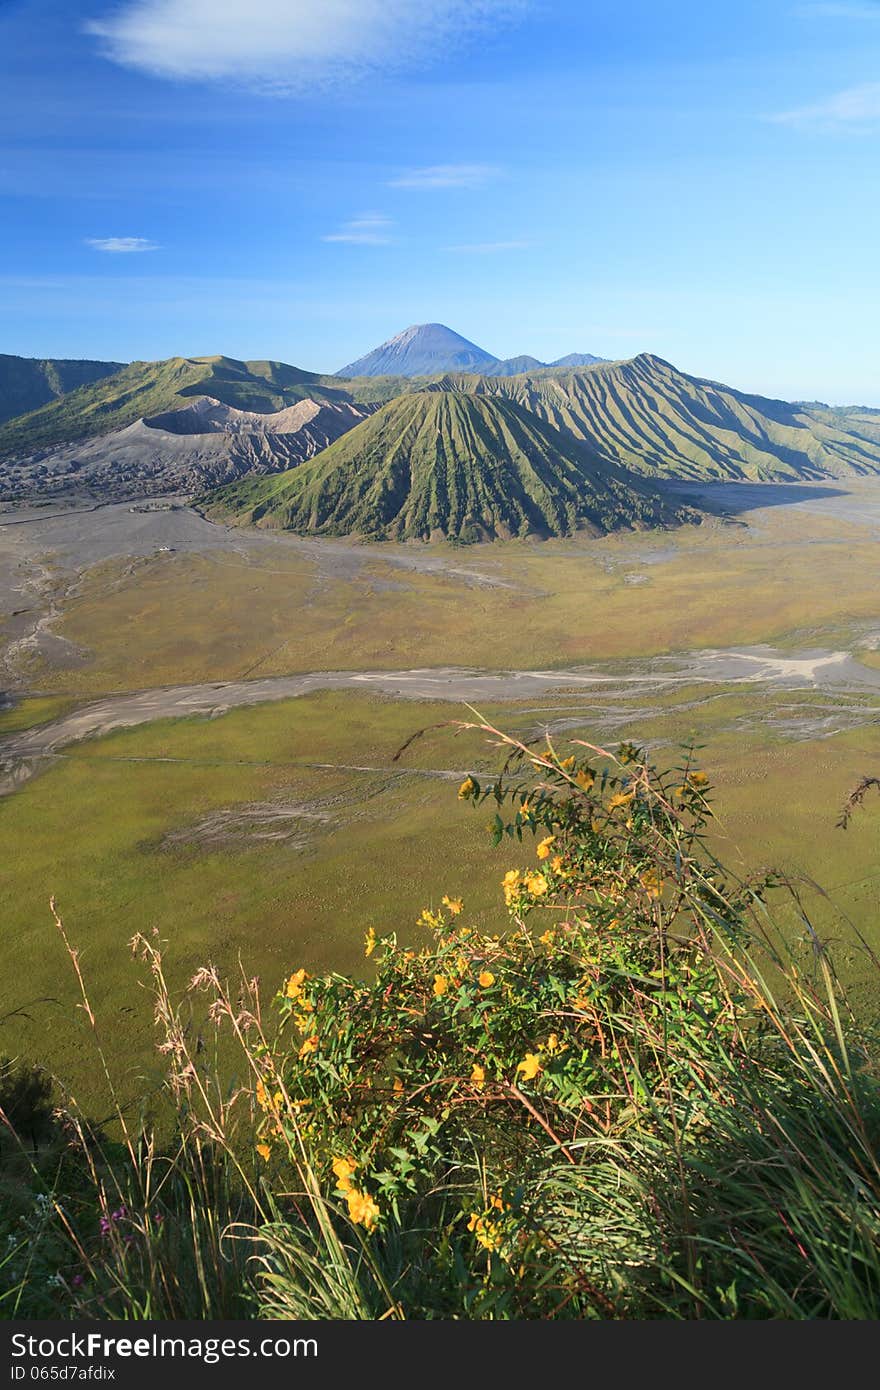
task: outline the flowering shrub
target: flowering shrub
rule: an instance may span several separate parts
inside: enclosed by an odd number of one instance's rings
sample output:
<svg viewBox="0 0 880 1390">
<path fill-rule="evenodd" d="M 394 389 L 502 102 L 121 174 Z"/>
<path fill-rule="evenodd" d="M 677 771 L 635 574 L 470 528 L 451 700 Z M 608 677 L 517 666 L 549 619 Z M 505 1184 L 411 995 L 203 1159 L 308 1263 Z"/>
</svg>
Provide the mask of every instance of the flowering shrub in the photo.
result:
<svg viewBox="0 0 880 1390">
<path fill-rule="evenodd" d="M 199 1317 L 865 1317 L 880 1317 L 880 1052 L 871 1031 L 849 1014 L 828 953 L 808 925 L 806 957 L 776 934 L 763 900 L 771 882 L 738 883 L 717 862 L 706 839 L 712 817 L 708 776 L 687 752 L 678 767 L 660 774 L 631 743 L 613 753 L 584 743 L 525 745 L 477 724 L 503 754 L 501 773 L 486 784 L 473 772 L 462 781 L 458 797 L 483 818 L 499 850 L 497 932 L 480 931 L 469 917 L 466 887 L 453 883 L 398 940 L 393 913 L 365 933 L 366 980 L 293 969 L 275 999 L 270 1025 L 251 979 L 232 992 L 210 967 L 198 972 L 190 990 L 209 992 L 211 1017 L 237 1039 L 249 1081 L 231 1088 L 193 1044 L 188 1009 L 167 994 L 159 946 L 138 937 L 133 944 L 152 972 L 176 1141 L 163 1147 L 117 1112 L 123 1142 L 112 1146 L 77 1120 L 78 1178 L 24 1209 L 21 1233 L 40 1220 L 39 1249 L 54 1263 L 37 1302 L 32 1300 L 32 1252 L 16 1228 L 8 1236 L 9 1306 L 45 1314 L 46 1299 L 77 1315 Z M 69 947 L 91 1026 L 95 1025 L 74 951 Z"/>
<path fill-rule="evenodd" d="M 465 900 L 447 894 L 419 916 L 422 945 L 403 946 L 394 931 L 369 928 L 364 950 L 377 969 L 369 982 L 334 975 L 313 979 L 301 967 L 291 975 L 275 1001 L 283 1024 L 278 1042 L 259 1058 L 259 1153 L 270 1164 L 306 1147 L 326 1188 L 368 1234 L 400 1221 L 404 1210 L 443 1187 L 454 1190 L 459 1210 L 448 1216 L 450 1231 L 468 1232 L 485 1257 L 487 1275 L 501 1263 L 523 1276 L 529 1259 L 545 1260 L 557 1216 L 546 1208 L 539 1180 L 549 1157 L 580 1168 L 586 1141 L 612 1137 L 650 1112 L 661 1090 L 680 1108 L 683 1134 L 702 1123 L 691 1043 L 704 1037 L 736 1057 L 749 993 L 735 971 L 719 971 L 719 934 L 732 961 L 754 890 L 732 889 L 704 846 L 709 817 L 708 778 L 687 758 L 682 766 L 661 777 L 629 743 L 615 755 L 583 744 L 562 758 L 549 740 L 539 750 L 515 743 L 485 726 L 508 754 L 501 776 L 485 786 L 472 774 L 460 786 L 458 797 L 492 813 L 489 833 L 516 851 L 516 864 L 498 877 L 507 920 L 495 935 L 469 924 Z"/>
</svg>

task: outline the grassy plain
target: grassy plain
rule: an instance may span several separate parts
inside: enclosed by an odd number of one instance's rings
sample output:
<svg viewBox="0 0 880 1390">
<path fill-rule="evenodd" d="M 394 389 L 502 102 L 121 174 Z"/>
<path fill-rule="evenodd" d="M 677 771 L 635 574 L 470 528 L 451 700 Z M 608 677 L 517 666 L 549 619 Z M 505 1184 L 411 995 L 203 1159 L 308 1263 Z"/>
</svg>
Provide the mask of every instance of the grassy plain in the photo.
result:
<svg viewBox="0 0 880 1390">
<path fill-rule="evenodd" d="M 150 686 L 322 670 L 385 669 L 447 665 L 499 668 L 543 668 L 736 644 L 821 645 L 824 634 L 849 630 L 877 618 L 876 538 L 867 527 L 776 506 L 763 512 L 753 528 L 711 523 L 670 533 L 628 534 L 595 540 L 466 547 L 349 546 L 345 564 L 316 547 L 276 544 L 242 553 L 220 549 L 200 554 L 157 554 L 138 563 L 108 561 L 84 574 L 53 629 L 85 654 L 82 663 L 54 667 L 37 651 L 19 660 L 19 673 L 32 689 L 83 696 Z M 432 573 L 400 567 L 415 560 L 444 559 L 447 568 Z M 455 569 L 472 571 L 495 584 L 474 584 Z"/>
<path fill-rule="evenodd" d="M 77 703 L 72 698 L 64 696 L 36 696 L 21 701 L 0 710 L 0 738 L 38 726 L 60 717 Z"/>
<path fill-rule="evenodd" d="M 461 893 L 477 919 L 504 921 L 498 882 L 520 851 L 493 851 L 481 818 L 455 799 L 456 773 L 489 757 L 485 748 L 436 732 L 392 765 L 392 753 L 418 726 L 462 715 L 462 707 L 326 692 L 204 719 L 165 721 L 68 747 L 64 757 L 0 804 L 0 1050 L 48 1061 L 97 1107 L 100 1091 L 70 972 L 47 907 L 55 893 L 84 967 L 125 1094 L 139 1096 L 155 1071 L 148 1000 L 138 989 L 125 944 L 136 930 L 160 932 L 177 985 L 209 958 L 231 973 L 239 960 L 271 988 L 293 967 L 363 969 L 362 936 L 370 923 L 415 935 L 418 912 L 446 892 Z M 13 675 L 31 697 L 0 713 L 0 738 L 52 718 L 99 694 L 165 685 L 316 671 L 455 666 L 538 669 L 762 642 L 793 650 L 826 646 L 857 651 L 874 666 L 880 658 L 864 650 L 877 610 L 876 539 L 854 494 L 845 516 L 776 505 L 749 516 L 749 528 L 722 524 L 593 540 L 466 547 L 321 545 L 218 531 L 218 547 L 105 560 L 58 584 L 52 629 L 73 646 L 23 645 L 12 658 Z M 723 859 L 745 874 L 768 864 L 817 880 L 879 947 L 876 811 L 866 809 L 845 833 L 833 827 L 850 787 L 880 766 L 879 700 L 870 694 L 698 684 L 684 688 L 599 688 L 487 709 L 505 728 L 530 734 L 547 722 L 564 736 L 645 741 L 664 759 L 694 736 L 717 789 L 717 833 Z M 834 910 L 811 888 L 806 903 L 835 936 L 846 933 Z M 848 947 L 843 964 L 853 981 L 868 978 L 857 953 Z M 805 929 L 787 906 L 792 932 Z"/>
<path fill-rule="evenodd" d="M 292 968 L 363 970 L 362 935 L 370 924 L 417 939 L 416 919 L 423 905 L 437 905 L 443 893 L 461 894 L 476 922 L 504 927 L 499 881 L 507 867 L 532 861 L 532 846 L 492 849 L 484 816 L 457 801 L 459 772 L 493 766 L 492 752 L 470 735 L 433 731 L 394 764 L 391 757 L 407 736 L 425 724 L 462 716 L 461 706 L 397 702 L 348 693 L 323 693 L 203 719 L 165 721 L 73 746 L 57 764 L 0 804 L 0 883 L 4 969 L 0 974 L 0 1049 L 47 1061 L 74 1084 L 87 1108 L 99 1106 L 103 1090 L 76 1000 L 75 984 L 47 907 L 53 893 L 76 944 L 124 1095 L 139 1096 L 157 1075 L 148 999 L 139 990 L 126 944 L 135 931 L 160 933 L 175 985 L 183 985 L 198 965 L 212 959 L 226 972 L 260 973 L 270 993 Z M 818 742 L 783 741 L 774 730 L 779 694 L 706 686 L 661 696 L 647 709 L 634 700 L 630 719 L 614 704 L 615 739 L 642 735 L 659 745 L 657 757 L 675 761 L 678 745 L 697 733 L 706 747 L 701 755 L 717 786 L 717 842 L 727 862 L 745 873 L 772 864 L 832 886 L 836 902 L 869 929 L 877 917 L 876 820 L 867 812 L 845 833 L 834 829 L 837 812 L 851 786 L 876 763 L 877 734 L 864 726 Z M 595 738 L 609 716 L 560 697 L 543 708 L 512 705 L 484 712 L 526 736 L 554 720 L 572 724 L 567 736 Z M 267 827 L 285 838 L 260 839 L 266 824 L 249 822 L 247 810 L 268 805 L 300 813 Z M 809 889 L 805 898 L 827 926 L 835 916 Z M 868 976 L 851 950 L 845 963 L 853 981 Z"/>
</svg>

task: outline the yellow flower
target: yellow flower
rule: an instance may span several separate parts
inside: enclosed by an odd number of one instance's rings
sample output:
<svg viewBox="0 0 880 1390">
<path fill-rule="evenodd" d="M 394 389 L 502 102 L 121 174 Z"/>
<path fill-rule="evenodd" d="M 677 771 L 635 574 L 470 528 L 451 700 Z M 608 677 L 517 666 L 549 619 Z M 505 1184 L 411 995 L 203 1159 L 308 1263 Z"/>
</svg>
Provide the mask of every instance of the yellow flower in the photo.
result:
<svg viewBox="0 0 880 1390">
<path fill-rule="evenodd" d="M 298 1056 L 301 1059 L 313 1052 L 317 1050 L 319 1043 L 319 1038 L 317 1034 L 314 1034 L 305 1039 L 300 1048 Z"/>
<path fill-rule="evenodd" d="M 662 881 L 657 873 L 654 869 L 648 869 L 641 877 L 641 883 L 649 898 L 657 899 L 661 896 L 662 886 Z"/>
<path fill-rule="evenodd" d="M 380 1213 L 380 1209 L 373 1199 L 368 1194 L 353 1188 L 347 1192 L 347 1203 L 350 1218 L 354 1224 L 362 1225 L 369 1231 L 374 1225 Z"/>
<path fill-rule="evenodd" d="M 517 1065 L 517 1072 L 521 1072 L 524 1080 L 533 1080 L 542 1070 L 542 1065 L 538 1054 L 527 1052 L 523 1060 Z"/>
<path fill-rule="evenodd" d="M 401 1095 L 404 1091 L 404 1086 L 401 1079 L 398 1075 L 394 1080 L 393 1087 L 393 1091 L 395 1095 Z"/>
<path fill-rule="evenodd" d="M 482 1089 L 485 1084 L 485 1069 L 480 1063 L 475 1063 L 472 1069 L 470 1080 L 475 1085 L 477 1089 Z"/>
<path fill-rule="evenodd" d="M 468 1223 L 468 1230 L 474 1234 L 478 1242 L 486 1249 L 491 1252 L 500 1248 L 503 1238 L 500 1228 L 494 1223 L 477 1213 L 472 1213 Z"/>
<path fill-rule="evenodd" d="M 575 756 L 569 756 L 559 764 L 564 771 L 571 771 L 575 764 Z"/>
<path fill-rule="evenodd" d="M 495 981 L 495 977 L 493 973 L 487 970 L 483 970 L 480 974 L 478 978 L 479 987 L 486 989 L 490 988 Z"/>
<path fill-rule="evenodd" d="M 447 992 L 449 983 L 448 978 L 443 975 L 438 974 L 434 976 L 433 990 L 434 996 L 439 998 Z"/>
<path fill-rule="evenodd" d="M 374 928 L 370 926 L 365 935 L 365 942 L 364 951 L 365 957 L 369 958 L 373 953 L 376 943 L 376 936 Z"/>
<path fill-rule="evenodd" d="M 428 908 L 424 908 L 420 916 L 417 920 L 417 925 L 425 926 L 433 929 L 437 929 L 443 925 L 443 919 L 439 913 L 435 913 Z"/>
<path fill-rule="evenodd" d="M 536 852 L 537 856 L 540 860 L 546 860 L 550 855 L 552 846 L 555 842 L 555 836 L 551 835 L 542 840 L 537 846 Z"/>
<path fill-rule="evenodd" d="M 271 1154 L 271 1150 L 269 1145 L 265 1143 L 259 1143 L 256 1147 L 256 1151 L 264 1161 L 268 1161 Z"/>
<path fill-rule="evenodd" d="M 468 799 L 475 791 L 475 784 L 472 778 L 468 776 L 459 787 L 458 794 L 459 799 Z"/>
<path fill-rule="evenodd" d="M 695 771 L 688 774 L 688 780 L 692 786 L 697 787 L 707 786 L 709 778 L 705 772 L 699 771 Z"/>
<path fill-rule="evenodd" d="M 547 1050 L 551 1055 L 562 1049 L 560 1043 L 557 1033 L 551 1033 L 548 1038 L 546 1046 Z"/>
<path fill-rule="evenodd" d="M 337 1187 L 345 1193 L 350 1192 L 352 1185 L 352 1179 L 357 1170 L 357 1163 L 352 1157 L 339 1157 L 332 1160 L 332 1168 L 337 1180 Z"/>
<path fill-rule="evenodd" d="M 519 895 L 521 887 L 521 876 L 519 870 L 513 869 L 505 874 L 502 884 L 506 903 L 509 907 Z"/>
<path fill-rule="evenodd" d="M 533 896 L 541 896 L 547 893 L 548 889 L 548 883 L 546 877 L 541 873 L 531 873 L 526 877 L 524 885 L 528 892 Z"/>
<path fill-rule="evenodd" d="M 547 947 L 551 947 L 555 941 L 555 930 L 549 929 L 542 934 L 539 940 L 541 944 Z"/>
<path fill-rule="evenodd" d="M 620 807 L 627 805 L 633 798 L 635 794 L 633 790 L 629 792 L 619 792 L 614 794 L 610 799 L 608 805 L 608 809 L 612 811 Z"/>
<path fill-rule="evenodd" d="M 575 783 L 584 791 L 590 791 L 594 785 L 595 781 L 595 775 L 591 769 L 581 769 L 577 774 L 575 778 Z"/>
<path fill-rule="evenodd" d="M 463 911 L 463 900 L 456 898 L 451 898 L 445 894 L 442 899 L 442 904 L 445 905 L 453 916 L 457 916 Z"/>
<path fill-rule="evenodd" d="M 285 992 L 286 997 L 290 999 L 297 999 L 301 993 L 304 982 L 308 977 L 307 973 L 304 969 L 300 969 L 290 976 L 286 983 Z"/>
<path fill-rule="evenodd" d="M 258 1081 L 255 1093 L 257 1101 L 262 1109 L 269 1111 L 277 1112 L 283 1101 L 283 1097 L 281 1091 L 277 1090 L 274 1095 L 270 1095 L 262 1081 Z"/>
<path fill-rule="evenodd" d="M 558 873 L 562 871 L 564 862 L 562 856 L 556 854 L 551 861 L 551 871 Z"/>
</svg>

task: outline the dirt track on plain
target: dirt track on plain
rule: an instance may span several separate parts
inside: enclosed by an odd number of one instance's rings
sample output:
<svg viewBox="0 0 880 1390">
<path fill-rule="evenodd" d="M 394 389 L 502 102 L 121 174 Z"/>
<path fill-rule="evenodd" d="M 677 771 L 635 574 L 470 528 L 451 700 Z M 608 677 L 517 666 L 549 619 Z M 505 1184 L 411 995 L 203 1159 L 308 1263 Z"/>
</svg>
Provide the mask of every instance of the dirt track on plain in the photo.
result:
<svg viewBox="0 0 880 1390">
<path fill-rule="evenodd" d="M 427 700 L 478 706 L 513 700 L 531 700 L 553 692 L 606 694 L 698 684 L 758 684 L 790 690 L 807 689 L 869 694 L 880 691 L 880 670 L 865 667 L 845 652 L 782 653 L 766 647 L 731 650 L 709 650 L 676 657 L 663 657 L 611 670 L 598 668 L 496 672 L 451 668 L 378 672 L 325 672 L 247 680 L 176 686 L 115 695 L 93 701 L 51 722 L 0 739 L 0 794 L 14 790 L 47 760 L 72 743 L 168 718 L 214 717 L 235 708 L 299 697 L 318 690 L 347 690 L 375 693 L 399 699 Z"/>
</svg>

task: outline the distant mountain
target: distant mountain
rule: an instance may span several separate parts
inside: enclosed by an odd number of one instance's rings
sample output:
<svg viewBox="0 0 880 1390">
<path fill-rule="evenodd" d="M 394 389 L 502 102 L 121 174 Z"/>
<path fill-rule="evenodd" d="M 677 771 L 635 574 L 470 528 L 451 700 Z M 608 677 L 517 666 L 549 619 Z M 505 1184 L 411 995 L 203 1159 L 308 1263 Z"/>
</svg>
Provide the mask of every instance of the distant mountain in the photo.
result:
<svg viewBox="0 0 880 1390">
<path fill-rule="evenodd" d="M 532 356 L 521 356 L 508 359 L 499 359 L 443 325 L 437 323 L 412 326 L 337 372 L 336 376 L 348 378 L 385 376 L 405 378 L 430 377 L 449 372 L 501 376 L 510 376 L 551 366 L 583 365 L 604 360 L 587 354 L 574 354 L 553 364 L 544 363 Z"/>
<path fill-rule="evenodd" d="M 72 359 L 33 359 L 12 355 L 0 354 L 0 423 L 40 407 L 80 387 L 94 382 L 118 372 L 123 363 Z"/>
<path fill-rule="evenodd" d="M 411 393 L 389 403 L 310 462 L 277 477 L 229 484 L 204 500 L 210 516 L 322 535 L 359 535 L 375 539 L 455 539 L 463 542 L 531 536 L 565 536 L 584 528 L 593 534 L 696 520 L 697 513 L 665 501 L 650 486 L 597 457 L 592 450 L 535 418 L 516 403 L 463 392 L 428 391 Z"/>
<path fill-rule="evenodd" d="M 435 383 L 433 389 L 469 390 L 506 397 L 578 440 L 585 442 L 599 457 L 645 475 L 689 479 L 805 480 L 880 472 L 880 425 L 865 412 L 818 409 L 742 393 L 715 382 L 689 376 L 655 355 L 642 354 L 628 361 L 595 364 L 580 370 L 546 372 L 508 378 L 487 376 L 477 382 L 451 374 Z"/>
<path fill-rule="evenodd" d="M 497 361 L 491 367 L 483 369 L 483 375 L 490 376 L 512 376 L 543 369 L 546 365 L 536 358 L 526 355 Z"/>
<path fill-rule="evenodd" d="M 553 362 L 545 365 L 562 368 L 569 367 L 574 368 L 588 366 L 608 360 L 588 353 L 572 353 L 558 359 Z"/>
<path fill-rule="evenodd" d="M 277 473 L 309 459 L 369 416 L 376 407 L 343 401 L 320 402 L 307 398 L 273 413 L 246 412 L 209 397 L 197 397 L 188 406 L 141 419 L 108 434 L 57 447 L 40 455 L 8 460 L 3 464 L 0 499 L 71 495 L 121 499 L 166 493 L 191 493 L 247 475 Z"/>
<path fill-rule="evenodd" d="M 446 371 L 481 373 L 496 364 L 498 359 L 443 325 L 435 323 L 411 326 L 339 371 L 336 375 L 342 377 L 375 376 L 430 376 Z"/>
<path fill-rule="evenodd" d="M 194 397 L 206 397 L 244 411 L 273 413 L 306 398 L 320 402 L 343 402 L 352 399 L 339 382 L 282 363 L 267 361 L 244 361 L 218 356 L 131 363 L 111 376 L 81 387 L 35 411 L 0 424 L 0 458 L 29 455 L 78 440 L 109 434 L 142 419 L 183 407 Z"/>
</svg>

